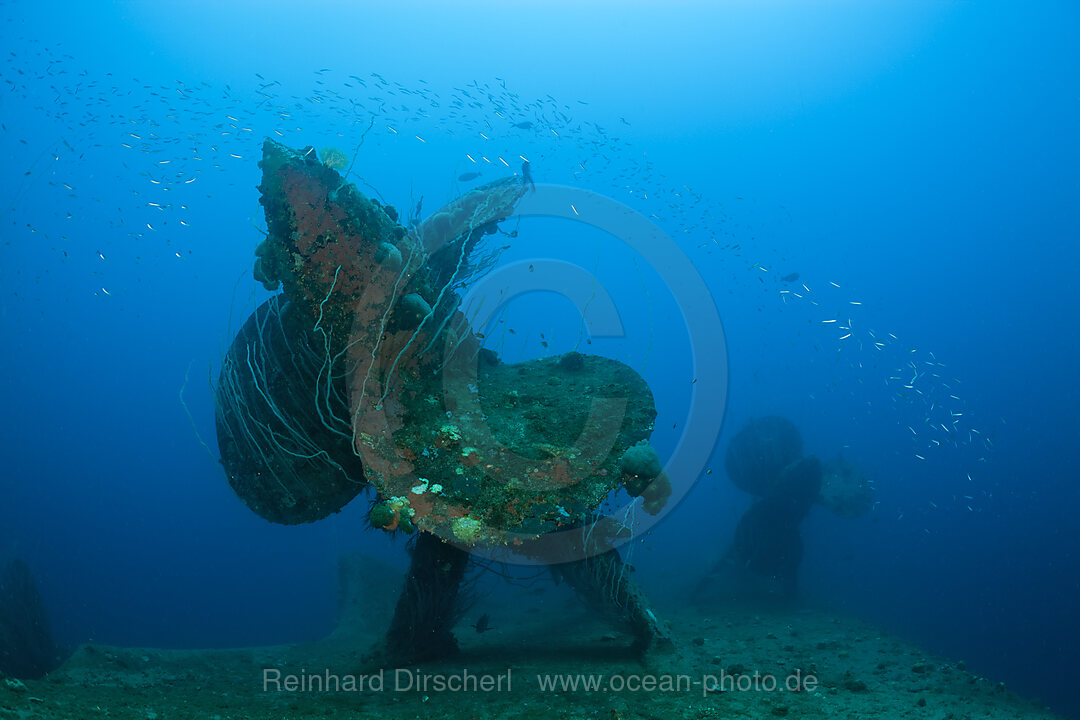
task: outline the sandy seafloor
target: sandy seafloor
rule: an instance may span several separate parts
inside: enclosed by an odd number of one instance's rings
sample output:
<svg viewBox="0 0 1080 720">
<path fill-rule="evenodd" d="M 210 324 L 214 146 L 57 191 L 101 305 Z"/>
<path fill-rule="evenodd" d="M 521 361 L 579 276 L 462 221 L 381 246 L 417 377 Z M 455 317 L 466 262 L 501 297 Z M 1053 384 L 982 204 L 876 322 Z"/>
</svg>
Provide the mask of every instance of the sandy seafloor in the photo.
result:
<svg viewBox="0 0 1080 720">
<path fill-rule="evenodd" d="M 761 609 L 719 601 L 678 608 L 657 605 L 675 640 L 675 651 L 650 654 L 643 660 L 629 650 L 630 638 L 590 612 L 563 587 L 521 593 L 519 600 L 481 598 L 456 629 L 462 652 L 450 660 L 384 671 L 382 690 L 328 692 L 263 690 L 264 673 L 310 677 L 330 672 L 342 680 L 372 670 L 364 658 L 385 625 L 392 598 L 346 599 L 338 628 L 324 640 L 296 645 L 221 650 L 171 650 L 83 645 L 56 671 L 39 681 L 0 681 L 0 718 L 109 718 L 167 720 L 171 718 L 272 719 L 353 717 L 374 718 L 898 718 L 1055 718 L 1038 702 L 1019 696 L 1000 683 L 974 676 L 962 664 L 929 654 L 860 620 L 809 607 Z M 509 689 L 464 692 L 406 689 L 406 680 L 416 683 L 417 673 L 461 677 L 466 670 L 478 679 L 491 674 L 493 683 L 510 671 Z M 543 691 L 537 677 L 541 675 L 585 674 L 599 676 L 604 689 Z M 766 691 L 766 674 L 785 685 L 796 671 L 813 675 L 819 685 L 812 689 Z M 683 683 L 672 690 L 613 690 L 624 682 Z M 703 691 L 702 683 L 725 676 L 729 684 L 742 677 L 743 688 Z M 469 624 L 484 612 L 490 613 L 492 629 L 480 634 Z"/>
</svg>

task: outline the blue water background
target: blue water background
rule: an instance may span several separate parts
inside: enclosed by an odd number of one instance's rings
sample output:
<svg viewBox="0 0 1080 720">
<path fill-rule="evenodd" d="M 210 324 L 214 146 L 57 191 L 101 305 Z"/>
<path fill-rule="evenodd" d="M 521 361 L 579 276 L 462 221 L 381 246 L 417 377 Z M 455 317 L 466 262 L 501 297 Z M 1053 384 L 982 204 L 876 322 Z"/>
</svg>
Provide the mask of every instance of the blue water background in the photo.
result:
<svg viewBox="0 0 1080 720">
<path fill-rule="evenodd" d="M 363 528 L 364 500 L 316 525 L 286 528 L 267 524 L 236 500 L 215 463 L 210 378 L 233 333 L 260 297 L 249 272 L 262 218 L 257 198 L 259 144 L 276 128 L 293 147 L 335 145 L 351 155 L 368 118 L 344 97 L 370 110 L 388 92 L 345 86 L 349 75 L 400 83 L 358 156 L 357 172 L 402 211 L 422 194 L 427 213 L 459 192 L 484 121 L 499 148 L 529 156 L 538 180 L 579 183 L 650 214 L 692 259 L 714 292 L 729 350 L 714 366 L 690 367 L 687 337 L 661 277 L 608 237 L 552 222 L 527 224 L 505 260 L 568 259 L 592 270 L 619 302 L 628 336 L 591 347 L 633 364 L 653 386 L 660 411 L 654 442 L 666 455 L 676 443 L 696 374 L 730 372 L 724 434 L 690 494 L 633 549 L 641 583 L 654 592 L 690 586 L 722 551 L 749 499 L 726 481 L 721 462 L 729 436 L 750 416 L 782 413 L 801 426 L 807 450 L 828 457 L 841 449 L 875 474 L 880 502 L 867 518 L 847 522 L 816 508 L 806 526 L 805 592 L 1080 716 L 1071 669 L 1080 666 L 1080 566 L 1076 286 L 1080 272 L 1079 11 L 1074 3 L 667 3 L 462 3 L 450 8 L 424 3 L 6 3 L 0 4 L 0 120 L 0 337 L 4 337 L 0 557 L 19 554 L 34 567 L 62 641 L 191 647 L 284 642 L 318 637 L 334 624 L 336 558 L 355 548 L 404 562 L 402 543 Z M 577 347 L 580 325 L 565 300 L 543 293 L 525 298 L 507 316 L 521 341 L 499 347 L 512 360 Z M 896 371 L 934 359 L 972 442 L 938 447 L 927 441 L 943 408 L 897 396 Z M 529 100 L 551 95 L 574 119 L 514 129 L 489 100 L 442 123 L 451 95 L 473 82 Z M 270 93 L 292 108 L 288 120 L 258 106 L 258 88 L 274 80 Z M 401 89 L 438 93 L 441 107 L 416 120 L 423 101 Z M 861 349 L 821 320 L 838 318 L 858 329 Z M 575 162 L 597 165 L 606 154 L 610 169 L 574 178 Z M 876 351 L 865 330 L 889 341 Z M 777 280 L 798 271 L 797 285 Z"/>
</svg>

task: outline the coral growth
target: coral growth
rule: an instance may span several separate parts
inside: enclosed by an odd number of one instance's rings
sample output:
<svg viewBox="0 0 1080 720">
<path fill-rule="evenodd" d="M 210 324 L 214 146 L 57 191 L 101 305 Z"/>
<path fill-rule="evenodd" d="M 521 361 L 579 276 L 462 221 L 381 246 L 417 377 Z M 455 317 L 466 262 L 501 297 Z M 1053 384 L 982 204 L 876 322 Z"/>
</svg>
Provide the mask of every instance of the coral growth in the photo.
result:
<svg viewBox="0 0 1080 720">
<path fill-rule="evenodd" d="M 648 444 L 627 452 L 651 433 L 655 410 L 649 388 L 636 372 L 618 362 L 577 353 L 513 365 L 501 363 L 459 308 L 459 291 L 493 265 L 499 251 L 484 242 L 514 210 L 529 186 L 520 176 L 504 178 L 474 189 L 408 230 L 397 223 L 397 212 L 364 196 L 310 149 L 295 152 L 268 139 L 263 147 L 261 201 L 266 213 L 268 236 L 258 249 L 257 279 L 274 288 L 278 282 L 296 313 L 307 324 L 305 345 L 314 349 L 316 418 L 319 429 L 349 442 L 351 451 L 363 461 L 364 476 L 384 499 L 371 510 L 371 524 L 388 530 L 418 528 L 456 542 L 487 545 L 516 544 L 560 528 L 580 526 L 612 492 L 623 486 L 644 497 L 647 511 L 658 512 L 671 490 Z M 274 459 L 286 460 L 288 453 L 276 452 L 279 434 L 248 444 L 253 452 L 270 447 Z M 303 503 L 303 495 L 287 481 L 288 492 Z M 345 411 L 328 402 L 343 399 Z M 275 427 L 274 417 L 260 427 Z"/>
<path fill-rule="evenodd" d="M 337 148 L 330 146 L 326 146 L 321 150 L 320 155 L 323 164 L 330 168 L 339 171 L 344 170 L 348 167 L 349 159 L 344 152 Z"/>
</svg>

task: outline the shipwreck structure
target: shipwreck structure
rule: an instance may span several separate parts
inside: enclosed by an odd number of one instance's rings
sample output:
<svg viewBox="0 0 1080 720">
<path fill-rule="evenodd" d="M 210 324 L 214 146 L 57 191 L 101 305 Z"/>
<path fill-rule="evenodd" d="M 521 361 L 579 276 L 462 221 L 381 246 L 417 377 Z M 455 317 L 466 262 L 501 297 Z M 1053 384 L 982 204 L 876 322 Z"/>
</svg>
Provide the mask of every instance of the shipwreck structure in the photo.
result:
<svg viewBox="0 0 1080 720">
<path fill-rule="evenodd" d="M 599 600 L 632 632 L 639 650 L 665 645 L 668 637 L 613 546 L 630 531 L 599 512 L 603 501 L 621 488 L 642 501 L 647 512 L 659 512 L 671 488 L 648 441 L 656 413 L 650 388 L 633 369 L 613 359 L 576 353 L 510 364 L 489 349 L 460 306 L 460 292 L 495 265 L 500 247 L 489 242 L 533 185 L 528 169 L 476 188 L 424 219 L 404 224 L 394 208 L 367 197 L 309 148 L 295 151 L 268 139 L 263 147 L 261 197 L 268 233 L 257 249 L 254 278 L 276 294 L 251 315 L 227 352 L 215 392 L 218 445 L 230 485 L 252 510 L 274 523 L 311 523 L 339 510 L 369 486 L 375 493 L 368 516 L 372 528 L 413 534 L 412 563 L 382 652 L 393 659 L 419 660 L 453 651 L 457 593 L 471 551 L 550 564 L 555 575 L 595 602 Z"/>
</svg>

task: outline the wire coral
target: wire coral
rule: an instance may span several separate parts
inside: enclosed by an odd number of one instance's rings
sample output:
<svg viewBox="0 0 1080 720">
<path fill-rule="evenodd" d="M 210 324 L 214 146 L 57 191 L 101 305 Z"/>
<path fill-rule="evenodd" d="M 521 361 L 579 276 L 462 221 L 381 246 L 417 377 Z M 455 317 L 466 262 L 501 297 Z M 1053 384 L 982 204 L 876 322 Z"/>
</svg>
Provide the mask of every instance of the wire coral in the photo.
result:
<svg viewBox="0 0 1080 720">
<path fill-rule="evenodd" d="M 215 392 L 215 415 L 218 443 L 226 476 L 235 493 L 254 511 L 269 521 L 286 524 L 317 521 L 346 505 L 365 486 L 362 465 L 352 452 L 350 435 L 346 434 L 348 411 L 344 380 L 324 375 L 323 345 L 313 334 L 297 308 L 280 294 L 260 306 L 246 321 L 224 357 Z"/>
</svg>

